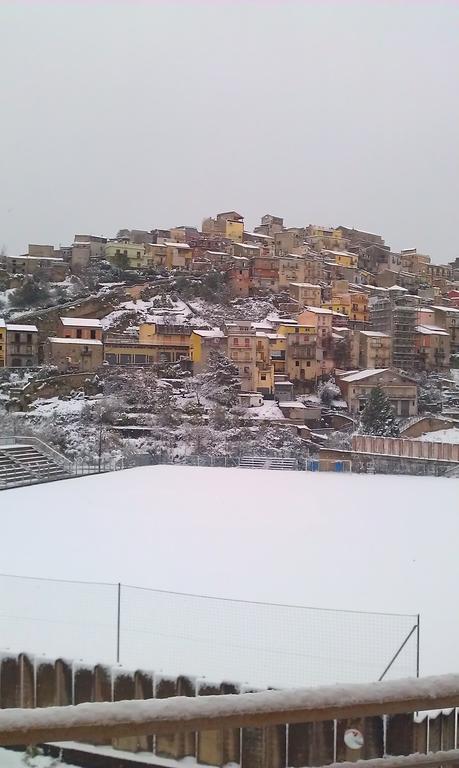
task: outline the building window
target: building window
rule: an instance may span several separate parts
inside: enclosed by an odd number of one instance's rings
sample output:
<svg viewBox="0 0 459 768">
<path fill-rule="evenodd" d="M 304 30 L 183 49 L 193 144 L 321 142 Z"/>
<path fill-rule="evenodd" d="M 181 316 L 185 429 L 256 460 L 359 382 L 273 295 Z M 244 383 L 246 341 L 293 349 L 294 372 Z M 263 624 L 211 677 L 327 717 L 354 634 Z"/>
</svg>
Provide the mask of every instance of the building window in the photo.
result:
<svg viewBox="0 0 459 768">
<path fill-rule="evenodd" d="M 76 332 L 76 338 L 81 339 L 82 337 L 82 331 L 81 329 L 77 329 Z"/>
<path fill-rule="evenodd" d="M 295 366 L 298 367 L 299 367 L 299 361 L 297 361 L 299 360 L 295 361 Z"/>
<path fill-rule="evenodd" d="M 14 340 L 16 344 L 19 344 L 20 342 L 20 335 L 19 333 L 15 333 L 14 336 Z"/>
<path fill-rule="evenodd" d="M 311 361 L 307 361 L 306 364 L 307 367 L 310 367 L 311 363 Z"/>
<path fill-rule="evenodd" d="M 245 347 L 249 347 L 250 345 L 250 340 L 249 338 L 245 338 Z"/>
<path fill-rule="evenodd" d="M 90 338 L 93 340 L 97 339 L 96 338 L 96 331 L 93 329 L 91 329 L 90 334 Z"/>
<path fill-rule="evenodd" d="M 33 334 L 29 333 L 27 335 L 27 344 L 32 344 L 32 335 Z"/>
<path fill-rule="evenodd" d="M 249 374 L 250 372 L 250 371 L 249 367 L 245 366 L 244 368 L 244 372 L 245 374 Z"/>
<path fill-rule="evenodd" d="M 260 378 L 261 378 L 261 381 L 266 381 L 266 375 L 264 374 L 262 374 Z"/>
</svg>

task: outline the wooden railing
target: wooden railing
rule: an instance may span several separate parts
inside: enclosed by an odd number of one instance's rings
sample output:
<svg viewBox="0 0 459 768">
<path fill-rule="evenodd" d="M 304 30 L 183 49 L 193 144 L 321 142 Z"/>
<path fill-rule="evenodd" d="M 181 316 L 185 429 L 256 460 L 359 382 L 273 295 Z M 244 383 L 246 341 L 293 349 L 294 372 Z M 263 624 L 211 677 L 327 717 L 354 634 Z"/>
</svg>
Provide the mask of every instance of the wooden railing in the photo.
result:
<svg viewBox="0 0 459 768">
<path fill-rule="evenodd" d="M 195 757 L 199 763 L 222 766 L 229 762 L 241 763 L 244 768 L 276 768 L 338 764 L 343 767 L 358 760 L 365 760 L 365 768 L 420 768 L 459 763 L 457 744 L 456 706 L 459 702 L 459 675 L 326 687 L 239 693 L 240 687 L 229 684 L 214 685 L 203 680 L 198 686 L 193 678 L 155 678 L 148 672 L 130 673 L 121 669 L 69 667 L 66 662 L 40 660 L 34 665 L 26 655 L 3 660 L 1 664 L 1 702 L 0 719 L 0 745 L 7 746 L 54 742 L 83 741 L 92 744 L 106 744 L 132 751 L 153 751 L 157 755 L 179 759 L 186 756 Z M 352 730 L 357 737 L 354 744 L 348 742 Z M 66 706 L 48 706 L 70 702 L 85 702 Z M 414 714 L 426 711 L 425 717 Z"/>
</svg>

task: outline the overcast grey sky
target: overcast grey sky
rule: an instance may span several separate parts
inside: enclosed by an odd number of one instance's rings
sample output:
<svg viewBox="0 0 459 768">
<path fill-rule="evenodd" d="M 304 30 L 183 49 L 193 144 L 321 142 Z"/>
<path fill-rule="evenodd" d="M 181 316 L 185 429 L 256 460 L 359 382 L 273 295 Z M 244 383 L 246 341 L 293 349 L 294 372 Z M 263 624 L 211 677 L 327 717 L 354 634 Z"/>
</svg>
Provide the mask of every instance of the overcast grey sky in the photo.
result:
<svg viewBox="0 0 459 768">
<path fill-rule="evenodd" d="M 459 193 L 459 2 L 374 2 L 240 1 L 176 2 L 7 2 L 0 0 L 0 91 L 1 95 L 0 146 L 0 241 L 11 253 L 25 251 L 28 242 L 71 243 L 75 231 L 113 236 L 120 227 L 148 228 L 201 223 L 202 217 L 233 208 L 244 214 L 250 230 L 266 212 L 284 216 L 287 225 L 323 224 L 356 226 L 380 233 L 394 249 L 416 246 L 440 262 L 459 256 L 457 229 Z"/>
</svg>

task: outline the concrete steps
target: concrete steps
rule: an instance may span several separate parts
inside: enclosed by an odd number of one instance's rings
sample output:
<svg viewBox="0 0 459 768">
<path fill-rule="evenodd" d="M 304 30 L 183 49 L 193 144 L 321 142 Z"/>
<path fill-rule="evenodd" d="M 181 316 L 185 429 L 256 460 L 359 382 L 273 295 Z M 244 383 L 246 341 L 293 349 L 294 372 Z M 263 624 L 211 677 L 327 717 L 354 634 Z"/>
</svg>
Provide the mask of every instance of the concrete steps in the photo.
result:
<svg viewBox="0 0 459 768">
<path fill-rule="evenodd" d="M 0 488 L 6 488 L 66 478 L 70 475 L 58 461 L 52 459 L 33 445 L 8 445 L 2 446 L 0 443 Z"/>
</svg>

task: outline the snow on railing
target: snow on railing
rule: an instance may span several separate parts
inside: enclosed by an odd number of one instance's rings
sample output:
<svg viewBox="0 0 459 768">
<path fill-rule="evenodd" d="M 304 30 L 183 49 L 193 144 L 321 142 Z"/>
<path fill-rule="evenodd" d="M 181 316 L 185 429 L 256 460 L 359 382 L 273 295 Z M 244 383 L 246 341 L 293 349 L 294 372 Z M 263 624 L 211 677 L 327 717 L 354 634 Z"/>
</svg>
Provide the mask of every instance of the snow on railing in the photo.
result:
<svg viewBox="0 0 459 768">
<path fill-rule="evenodd" d="M 28 709 L 7 709 L 0 712 L 0 744 L 4 746 L 48 742 L 84 740 L 90 741 L 148 734 L 164 734 L 246 727 L 263 727 L 275 725 L 318 722 L 407 713 L 423 710 L 452 708 L 459 703 L 459 675 L 440 676 L 365 684 L 357 684 L 227 695 L 122 701 L 111 703 L 86 703 L 75 706 Z M 445 762 L 457 762 L 457 751 L 447 752 L 444 759 L 437 758 L 430 765 Z"/>
</svg>

